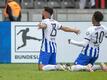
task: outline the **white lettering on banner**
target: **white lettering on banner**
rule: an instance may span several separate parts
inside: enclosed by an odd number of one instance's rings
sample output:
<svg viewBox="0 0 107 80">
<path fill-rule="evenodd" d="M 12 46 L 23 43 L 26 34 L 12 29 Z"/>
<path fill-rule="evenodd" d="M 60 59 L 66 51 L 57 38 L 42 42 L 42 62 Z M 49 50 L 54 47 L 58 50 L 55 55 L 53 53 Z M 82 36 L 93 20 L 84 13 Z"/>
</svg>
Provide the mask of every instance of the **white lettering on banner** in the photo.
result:
<svg viewBox="0 0 107 80">
<path fill-rule="evenodd" d="M 39 23 L 37 22 L 12 22 L 11 33 L 12 37 L 11 35 L 11 45 L 12 45 L 11 49 L 11 53 L 12 59 L 10 60 L 14 63 L 36 63 L 38 62 L 39 52 L 39 51 L 41 47 L 41 41 L 35 39 L 39 38 L 37 39 L 42 39 L 42 30 L 38 30 L 37 26 L 35 26 Z M 71 39 L 71 40 L 74 39 L 72 40 L 82 41 L 85 34 L 86 29 L 91 26 L 92 26 L 92 23 L 90 22 L 62 22 L 60 23 L 64 26 L 73 26 L 79 28 L 80 28 L 81 32 L 80 36 L 73 33 L 67 33 L 62 31 L 58 31 L 58 34 L 56 39 L 57 45 L 57 60 L 58 64 L 60 62 L 66 63 L 67 62 L 71 63 L 69 62 L 74 62 L 77 57 L 81 51 L 83 49 L 80 47 L 68 44 L 68 40 Z M 107 60 L 106 47 L 107 43 L 105 39 L 100 47 L 100 56 L 98 60 L 96 61 L 100 62 L 102 61 L 106 62 Z M 107 22 L 105 22 L 101 23 L 105 26 L 107 26 Z M 24 31 L 27 31 L 29 32 L 25 32 L 25 36 L 24 33 Z M 25 37 L 21 36 L 24 35 L 24 36 Z M 26 40 L 26 42 L 23 41 Z"/>
<path fill-rule="evenodd" d="M 15 59 L 37 59 L 38 61 L 39 56 L 37 55 L 15 55 Z"/>
</svg>

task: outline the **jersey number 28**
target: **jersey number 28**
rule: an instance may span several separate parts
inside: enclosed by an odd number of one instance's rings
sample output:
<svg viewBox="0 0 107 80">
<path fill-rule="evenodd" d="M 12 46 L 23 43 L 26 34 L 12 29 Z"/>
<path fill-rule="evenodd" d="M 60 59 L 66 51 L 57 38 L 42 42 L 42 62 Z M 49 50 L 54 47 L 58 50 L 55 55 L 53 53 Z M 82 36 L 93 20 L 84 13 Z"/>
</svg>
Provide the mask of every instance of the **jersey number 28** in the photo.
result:
<svg viewBox="0 0 107 80">
<path fill-rule="evenodd" d="M 56 36 L 57 32 L 56 28 L 56 24 L 51 24 L 52 26 L 52 30 L 50 36 L 54 36 L 52 37 Z"/>
</svg>

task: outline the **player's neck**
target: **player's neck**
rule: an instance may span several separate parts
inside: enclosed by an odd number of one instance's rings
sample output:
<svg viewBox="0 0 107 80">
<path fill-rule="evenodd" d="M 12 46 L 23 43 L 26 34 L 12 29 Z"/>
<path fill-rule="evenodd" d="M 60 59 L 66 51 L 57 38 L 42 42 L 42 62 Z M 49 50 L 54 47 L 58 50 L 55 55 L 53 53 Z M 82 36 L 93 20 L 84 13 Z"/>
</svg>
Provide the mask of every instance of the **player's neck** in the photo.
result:
<svg viewBox="0 0 107 80">
<path fill-rule="evenodd" d="M 50 19 L 47 17 L 45 18 L 43 19 Z"/>
<path fill-rule="evenodd" d="M 95 26 L 99 26 L 102 25 L 98 22 L 95 22 L 94 25 Z"/>
<path fill-rule="evenodd" d="M 45 16 L 45 19 L 51 19 L 51 17 L 49 16 Z"/>
</svg>

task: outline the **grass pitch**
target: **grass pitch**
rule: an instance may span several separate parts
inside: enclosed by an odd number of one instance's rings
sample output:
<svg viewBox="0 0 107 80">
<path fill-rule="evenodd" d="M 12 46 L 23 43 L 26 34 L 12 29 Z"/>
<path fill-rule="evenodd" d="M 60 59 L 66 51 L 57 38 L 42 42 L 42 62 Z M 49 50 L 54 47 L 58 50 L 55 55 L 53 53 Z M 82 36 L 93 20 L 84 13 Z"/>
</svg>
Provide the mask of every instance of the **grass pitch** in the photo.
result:
<svg viewBox="0 0 107 80">
<path fill-rule="evenodd" d="M 107 80 L 107 72 L 100 71 L 92 72 L 93 73 L 87 72 L 77 72 L 61 71 L 38 71 L 37 66 L 36 64 L 0 64 L 0 80 Z"/>
</svg>

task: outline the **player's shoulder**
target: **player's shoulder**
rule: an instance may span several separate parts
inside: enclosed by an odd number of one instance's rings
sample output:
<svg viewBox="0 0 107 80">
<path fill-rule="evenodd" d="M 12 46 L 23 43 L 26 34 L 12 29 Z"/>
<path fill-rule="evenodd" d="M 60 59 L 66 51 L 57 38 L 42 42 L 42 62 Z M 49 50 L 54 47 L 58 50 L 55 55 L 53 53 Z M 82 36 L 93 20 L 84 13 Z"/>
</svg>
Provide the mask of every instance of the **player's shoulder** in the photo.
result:
<svg viewBox="0 0 107 80">
<path fill-rule="evenodd" d="M 43 19 L 42 22 L 57 22 L 55 23 L 59 22 L 53 19 Z"/>
<path fill-rule="evenodd" d="M 101 25 L 94 30 L 102 30 L 107 31 L 107 27 L 103 25 Z"/>
<path fill-rule="evenodd" d="M 92 32 L 94 29 L 93 25 L 92 27 L 91 25 L 87 30 L 87 31 Z"/>
<path fill-rule="evenodd" d="M 57 23 L 59 22 L 54 19 L 50 19 L 51 22 Z"/>
<path fill-rule="evenodd" d="M 107 30 L 107 27 L 103 25 L 100 26 Z"/>
<path fill-rule="evenodd" d="M 44 23 L 49 21 L 49 19 L 43 19 L 42 22 L 44 22 Z"/>
</svg>

